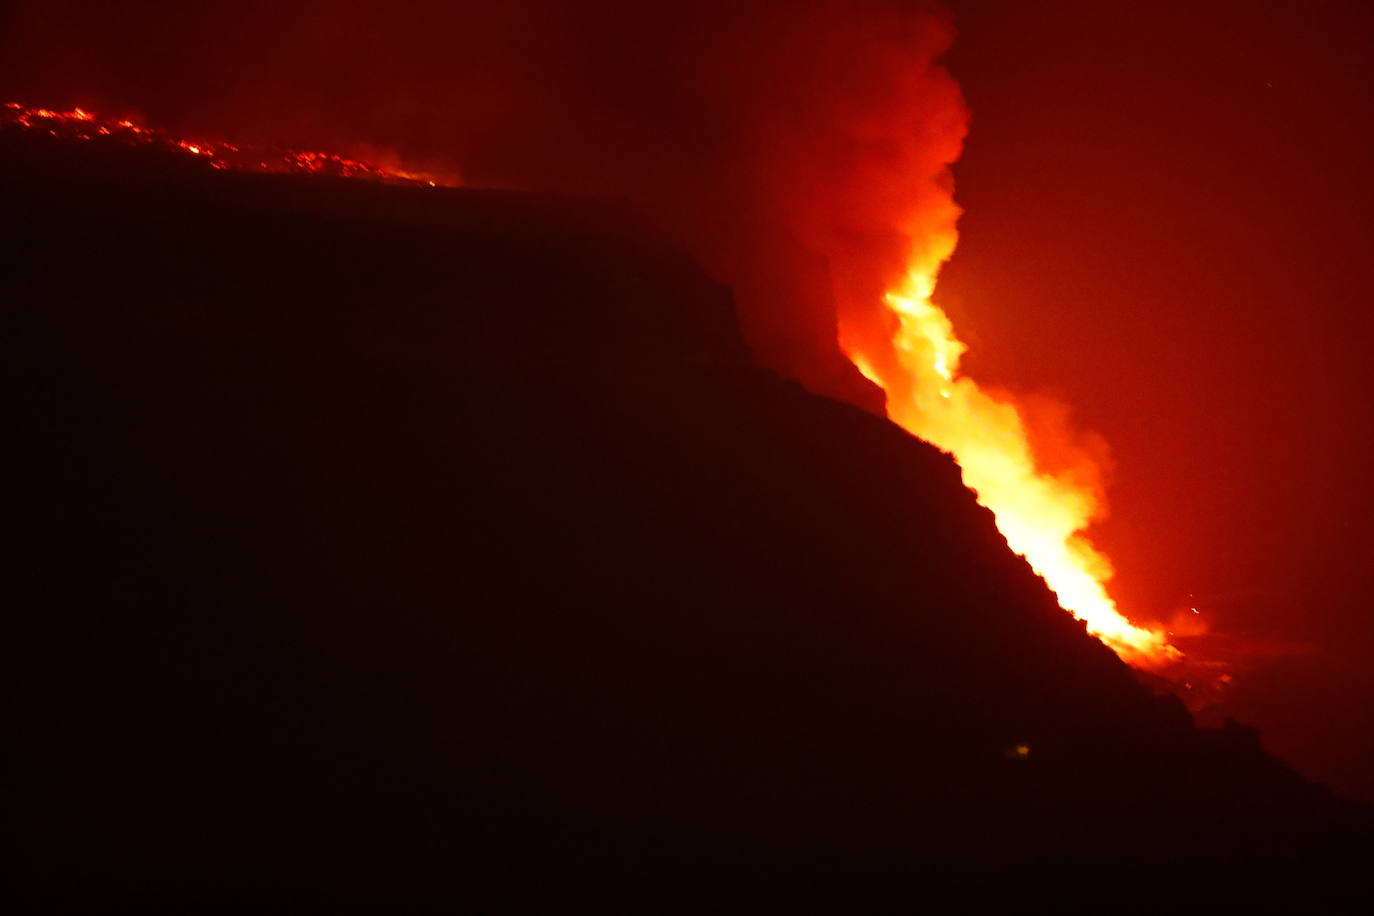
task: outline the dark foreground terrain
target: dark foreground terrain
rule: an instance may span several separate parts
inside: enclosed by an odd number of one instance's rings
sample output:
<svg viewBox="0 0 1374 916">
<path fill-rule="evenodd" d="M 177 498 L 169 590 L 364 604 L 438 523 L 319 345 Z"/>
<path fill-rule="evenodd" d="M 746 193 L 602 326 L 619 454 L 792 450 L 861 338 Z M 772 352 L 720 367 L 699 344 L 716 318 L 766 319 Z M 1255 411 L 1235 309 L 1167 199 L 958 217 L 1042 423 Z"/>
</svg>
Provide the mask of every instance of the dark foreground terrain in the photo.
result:
<svg viewBox="0 0 1374 916">
<path fill-rule="evenodd" d="M 1074 886 L 1120 901 L 1147 887 L 1177 903 L 1182 880 L 1207 879 L 1229 897 L 1296 881 L 1310 903 L 1368 860 L 1370 817 L 1268 759 L 1249 730 L 1198 731 L 1176 699 L 1156 696 L 1065 613 L 1001 539 L 946 457 L 875 416 L 810 394 L 752 364 L 735 328 L 730 294 L 621 214 L 550 198 L 214 172 L 175 158 L 0 135 L 7 509 L 17 539 L 4 595 L 19 708 L 10 828 L 34 901 L 409 903 L 484 895 L 600 891 L 673 897 L 739 892 L 939 895 Z"/>
</svg>

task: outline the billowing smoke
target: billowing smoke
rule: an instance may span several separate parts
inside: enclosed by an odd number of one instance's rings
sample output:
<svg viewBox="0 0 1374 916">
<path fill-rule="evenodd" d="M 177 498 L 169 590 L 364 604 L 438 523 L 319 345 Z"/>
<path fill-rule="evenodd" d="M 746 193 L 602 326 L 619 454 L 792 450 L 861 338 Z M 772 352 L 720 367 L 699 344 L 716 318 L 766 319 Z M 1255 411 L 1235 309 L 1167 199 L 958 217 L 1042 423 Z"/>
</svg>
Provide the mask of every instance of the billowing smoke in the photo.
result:
<svg viewBox="0 0 1374 916">
<path fill-rule="evenodd" d="M 881 296 L 901 278 L 913 249 L 938 252 L 956 217 L 945 174 L 960 148 L 967 118 L 957 86 L 936 61 L 953 38 L 947 16 L 932 4 L 882 0 L 737 0 L 731 3 L 510 0 L 504 2 L 261 0 L 221 4 L 21 2 L 0 48 L 0 84 L 12 96 L 35 102 L 137 112 L 150 123 L 254 141 L 351 150 L 370 145 L 458 171 L 471 184 L 565 191 L 628 200 L 685 240 L 711 271 L 734 288 L 747 340 L 764 363 L 821 391 L 874 404 L 876 396 L 836 347 L 837 316 L 847 335 L 891 336 Z"/>
</svg>

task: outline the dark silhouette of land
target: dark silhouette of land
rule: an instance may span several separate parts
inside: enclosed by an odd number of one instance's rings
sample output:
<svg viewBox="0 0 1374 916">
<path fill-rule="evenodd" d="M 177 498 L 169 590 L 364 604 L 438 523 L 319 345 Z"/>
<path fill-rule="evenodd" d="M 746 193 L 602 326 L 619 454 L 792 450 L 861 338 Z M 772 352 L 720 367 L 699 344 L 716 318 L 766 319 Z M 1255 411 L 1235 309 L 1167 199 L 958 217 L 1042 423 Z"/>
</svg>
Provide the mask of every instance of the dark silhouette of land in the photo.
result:
<svg viewBox="0 0 1374 916">
<path fill-rule="evenodd" d="M 1185 876 L 1326 881 L 1363 865 L 1370 850 L 1370 816 L 1268 758 L 1249 729 L 1198 730 L 1176 698 L 1156 695 L 1066 613 L 1002 540 L 948 458 L 874 415 L 814 395 L 753 365 L 734 325 L 730 293 L 617 208 L 548 197 L 214 172 L 174 156 L 0 135 L 8 506 L 17 542 L 4 586 L 20 708 L 13 825 L 28 886 L 38 899 L 407 901 L 497 893 L 604 891 L 672 896 L 731 891 L 925 894 L 984 884 L 1128 886 Z"/>
</svg>

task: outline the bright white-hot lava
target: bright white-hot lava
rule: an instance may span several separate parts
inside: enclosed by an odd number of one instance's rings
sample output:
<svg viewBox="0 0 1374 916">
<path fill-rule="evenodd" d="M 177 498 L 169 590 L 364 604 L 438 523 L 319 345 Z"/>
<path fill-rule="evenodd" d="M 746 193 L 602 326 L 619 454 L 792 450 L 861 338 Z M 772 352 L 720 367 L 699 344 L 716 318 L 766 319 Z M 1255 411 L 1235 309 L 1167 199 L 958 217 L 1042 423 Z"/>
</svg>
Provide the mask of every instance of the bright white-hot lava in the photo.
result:
<svg viewBox="0 0 1374 916">
<path fill-rule="evenodd" d="M 951 454 L 959 464 L 966 484 L 976 493 L 979 502 L 993 512 L 998 527 L 1012 549 L 1022 555 L 1057 595 L 1061 606 L 1086 623 L 1087 629 L 1131 663 L 1151 668 L 1179 657 L 1162 631 L 1134 625 L 1118 609 L 1105 587 L 1112 573 L 1110 562 L 1085 538 L 1084 531 L 1103 512 L 1099 493 L 1069 473 L 1051 473 L 1036 457 L 1024 418 L 1015 403 L 992 396 L 960 371 L 960 360 L 968 348 L 956 335 L 949 317 L 932 300 L 939 268 L 952 252 L 957 237 L 951 225 L 932 247 L 915 259 L 902 286 L 885 295 L 885 305 L 895 319 L 893 334 L 883 347 L 847 339 L 844 347 L 862 373 L 886 391 L 888 416 L 908 431 Z"/>
</svg>

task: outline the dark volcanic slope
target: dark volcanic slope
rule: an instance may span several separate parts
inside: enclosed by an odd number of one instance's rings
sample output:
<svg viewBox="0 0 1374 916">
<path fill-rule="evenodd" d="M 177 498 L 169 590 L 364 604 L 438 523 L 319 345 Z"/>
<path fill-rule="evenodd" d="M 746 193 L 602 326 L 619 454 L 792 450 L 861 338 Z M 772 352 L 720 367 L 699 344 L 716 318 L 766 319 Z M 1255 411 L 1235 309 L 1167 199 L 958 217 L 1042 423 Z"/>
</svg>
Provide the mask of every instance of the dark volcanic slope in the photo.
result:
<svg viewBox="0 0 1374 916">
<path fill-rule="evenodd" d="M 28 870 L 48 888 L 183 893 L 271 887 L 337 893 L 579 886 L 707 887 L 772 881 L 788 889 L 863 875 L 865 888 L 925 890 L 941 869 L 1044 877 L 1046 864 L 1116 865 L 1134 879 L 1166 863 L 1302 868 L 1362 854 L 1362 819 L 1262 755 L 1249 732 L 1197 733 L 1177 701 L 1155 698 L 1066 614 L 1001 540 L 948 459 L 876 417 L 820 398 L 751 366 L 734 328 L 729 294 L 681 257 L 640 241 L 629 221 L 581 205 L 534 197 L 202 172 L 194 163 L 0 137 L 8 482 L 17 489 L 18 572 L 5 578 L 22 706 L 17 815 Z"/>
</svg>

